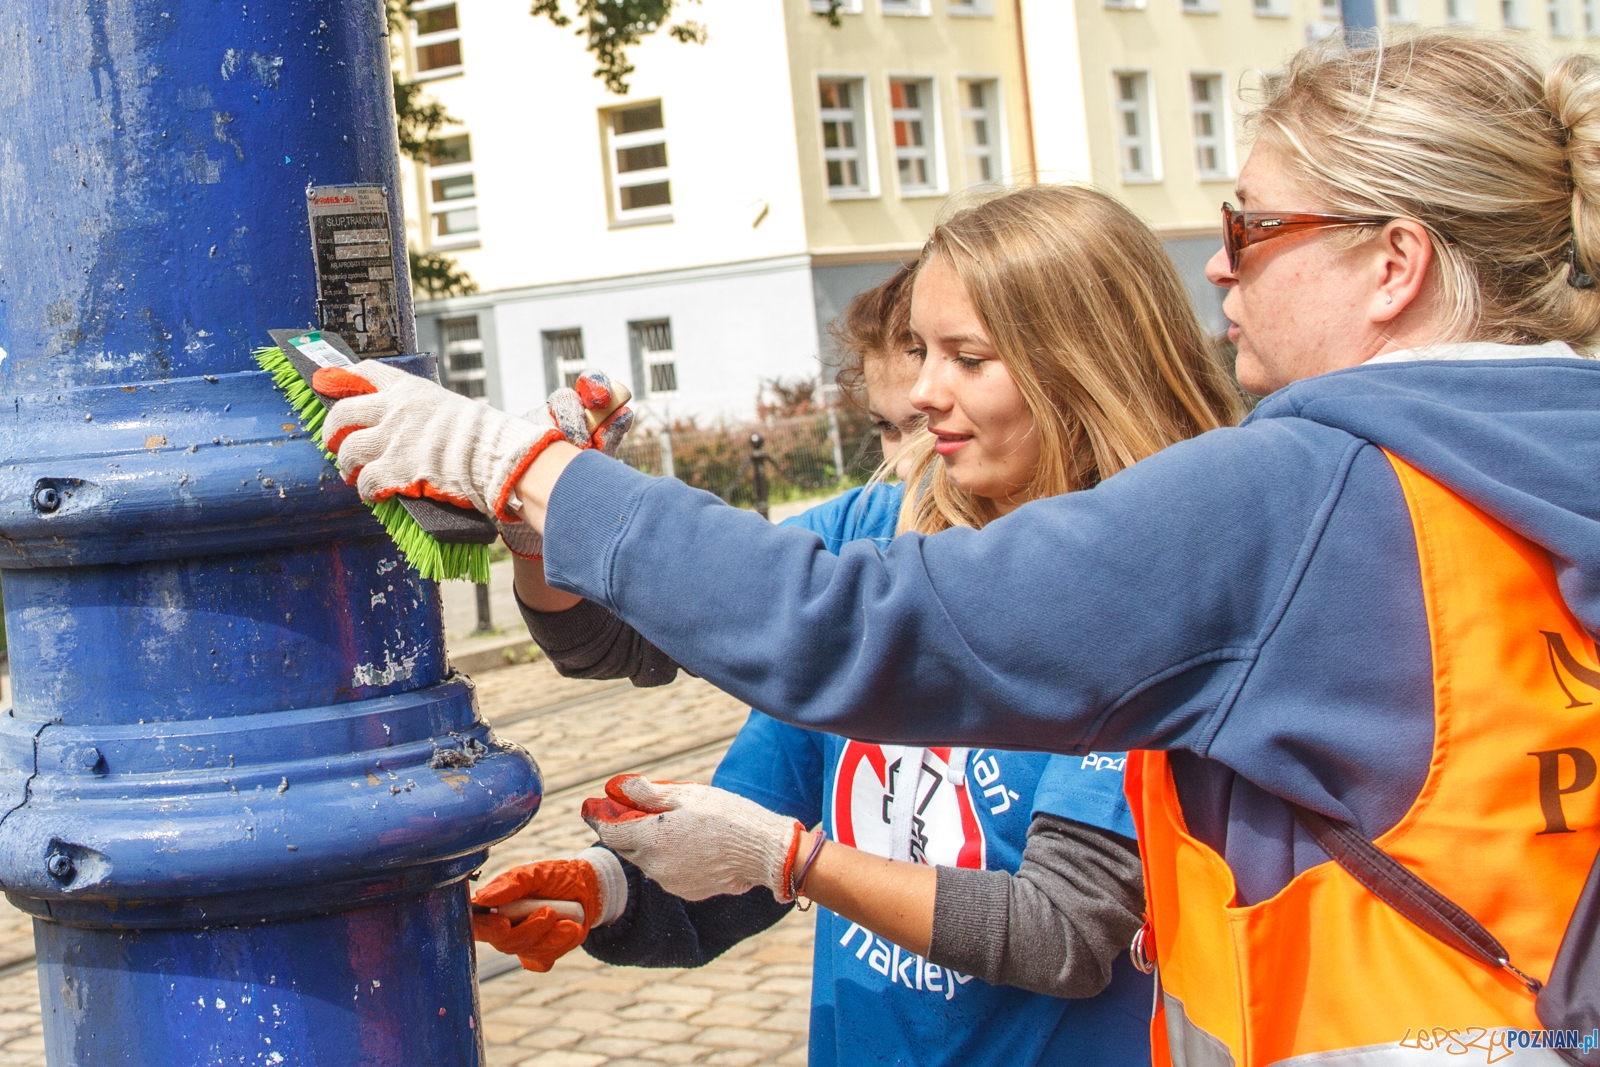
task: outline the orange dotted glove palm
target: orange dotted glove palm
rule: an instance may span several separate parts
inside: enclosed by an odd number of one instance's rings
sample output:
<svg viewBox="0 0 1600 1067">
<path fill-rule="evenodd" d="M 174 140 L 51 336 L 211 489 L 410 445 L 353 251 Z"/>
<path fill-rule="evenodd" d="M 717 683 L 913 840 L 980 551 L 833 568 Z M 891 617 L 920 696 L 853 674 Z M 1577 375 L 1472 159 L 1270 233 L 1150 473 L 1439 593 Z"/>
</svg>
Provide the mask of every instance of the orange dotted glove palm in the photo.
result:
<svg viewBox="0 0 1600 1067">
<path fill-rule="evenodd" d="M 541 973 L 550 970 L 555 961 L 583 943 L 593 925 L 605 925 L 620 915 L 626 902 L 626 880 L 618 860 L 604 849 L 591 849 L 575 859 L 541 861 L 516 867 L 495 877 L 473 896 L 472 904 L 496 910 L 472 915 L 473 936 L 502 952 L 518 956 L 524 968 Z M 564 902 L 574 902 L 581 910 L 581 922 L 563 915 L 557 906 Z"/>
</svg>

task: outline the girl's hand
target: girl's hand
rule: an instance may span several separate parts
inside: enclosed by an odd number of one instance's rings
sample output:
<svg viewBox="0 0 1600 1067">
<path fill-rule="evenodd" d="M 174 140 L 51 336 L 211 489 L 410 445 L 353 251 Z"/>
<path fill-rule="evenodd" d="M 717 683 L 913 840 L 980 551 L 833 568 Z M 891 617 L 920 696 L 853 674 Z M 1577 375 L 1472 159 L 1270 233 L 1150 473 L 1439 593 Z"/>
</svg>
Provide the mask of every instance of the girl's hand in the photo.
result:
<svg viewBox="0 0 1600 1067">
<path fill-rule="evenodd" d="M 607 797 L 586 799 L 581 814 L 606 845 L 631 862 L 670 893 L 685 900 L 696 901 L 723 894 L 741 894 L 760 884 L 767 887 L 781 903 L 794 899 L 788 885 L 804 830 L 799 821 L 773 812 L 752 801 L 713 786 L 690 783 L 653 782 L 638 774 L 616 776 L 606 784 Z"/>
<path fill-rule="evenodd" d="M 542 861 L 513 868 L 492 879 L 473 897 L 474 913 L 472 917 L 474 939 L 486 942 L 501 952 L 518 956 L 525 969 L 548 972 L 555 960 L 582 944 L 592 926 L 605 925 L 619 917 L 626 907 L 627 880 L 617 859 L 604 849 L 592 848 L 573 859 Z"/>
</svg>

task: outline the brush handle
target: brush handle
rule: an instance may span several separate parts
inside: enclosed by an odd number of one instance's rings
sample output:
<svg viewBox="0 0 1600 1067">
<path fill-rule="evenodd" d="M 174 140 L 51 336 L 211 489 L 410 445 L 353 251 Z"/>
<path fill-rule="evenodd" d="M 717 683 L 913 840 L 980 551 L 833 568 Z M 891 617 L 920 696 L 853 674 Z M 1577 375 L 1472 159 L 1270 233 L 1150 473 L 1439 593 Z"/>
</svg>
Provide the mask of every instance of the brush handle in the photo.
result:
<svg viewBox="0 0 1600 1067">
<path fill-rule="evenodd" d="M 498 538 L 498 528 L 492 519 L 471 508 L 466 508 L 427 498 L 400 497 L 401 504 L 422 529 L 441 544 L 490 544 Z"/>
<path fill-rule="evenodd" d="M 472 905 L 472 912 L 479 914 L 499 914 L 515 922 L 524 918 L 543 907 L 551 907 L 559 918 L 580 923 L 584 922 L 585 912 L 581 903 L 574 901 L 538 898 L 522 898 L 491 908 L 476 904 Z"/>
</svg>

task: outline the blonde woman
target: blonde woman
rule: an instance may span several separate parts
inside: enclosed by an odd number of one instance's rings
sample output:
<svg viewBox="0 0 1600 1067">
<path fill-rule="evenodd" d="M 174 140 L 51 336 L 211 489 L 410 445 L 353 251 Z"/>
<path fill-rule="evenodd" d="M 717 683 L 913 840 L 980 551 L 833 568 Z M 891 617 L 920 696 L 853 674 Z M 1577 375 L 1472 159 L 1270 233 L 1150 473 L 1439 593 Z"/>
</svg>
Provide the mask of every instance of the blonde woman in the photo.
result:
<svg viewBox="0 0 1600 1067">
<path fill-rule="evenodd" d="M 1600 611 L 1600 366 L 1587 358 L 1600 335 L 1600 65 L 1585 55 L 1548 62 L 1517 41 L 1431 30 L 1368 48 L 1315 47 L 1269 80 L 1211 278 L 1225 289 L 1242 384 L 1268 396 L 1243 424 L 1161 451 L 1093 490 L 1032 503 L 981 531 L 899 538 L 886 552 L 820 557 L 781 532 L 749 527 L 603 460 L 554 444 L 519 479 L 524 519 L 551 537 L 546 569 L 561 586 L 602 600 L 687 667 L 792 722 L 904 742 L 930 738 L 1067 750 L 1095 745 L 1153 750 L 1130 758 L 1129 788 L 1144 854 L 1151 923 L 1142 945 L 1160 969 L 1155 1062 L 1428 1064 L 1478 1055 L 1516 1067 L 1561 1063 L 1537 1031 L 1593 1025 L 1600 851 L 1600 674 L 1592 657 Z M 684 554 L 715 561 L 717 579 L 666 605 L 665 563 Z M 783 623 L 797 613 L 841 621 L 835 631 Z M 729 641 L 762 626 L 760 648 Z"/>
<path fill-rule="evenodd" d="M 943 746 L 895 747 L 797 729 L 754 711 L 708 786 L 657 785 L 635 776 L 614 781 L 585 811 L 606 844 L 575 861 L 546 861 L 509 871 L 479 891 L 477 902 L 504 907 L 517 898 L 579 898 L 596 917 L 589 929 L 480 916 L 480 936 L 542 968 L 581 940 L 592 955 L 617 965 L 696 966 L 783 917 L 801 890 L 820 905 L 810 1033 L 810 1063 L 1092 1064 L 1135 1067 L 1148 1061 L 1149 980 L 1135 971 L 1124 952 L 1144 910 L 1134 831 L 1122 792 L 1122 752 L 1067 757 Z M 892 424 L 920 411 L 932 431 L 912 438 L 908 485 L 928 487 L 899 508 L 903 523 L 925 530 L 984 525 L 1034 497 L 1086 488 L 1163 446 L 1235 419 L 1235 393 L 1208 350 L 1178 279 L 1154 237 L 1125 208 L 1091 190 L 1039 186 L 961 212 L 934 232 L 915 271 L 857 299 L 839 327 L 839 339 L 864 381 L 867 406 Z M 672 671 L 631 669 L 666 658 L 616 622 L 595 626 L 591 603 L 566 612 L 529 611 L 529 627 L 560 668 L 616 663 L 610 672 L 658 682 Z M 902 487 L 879 484 L 797 519 L 832 551 L 853 540 L 889 543 Z M 636 805 L 670 807 L 684 788 L 719 813 L 690 827 L 635 820 Z M 754 853 L 767 857 L 761 884 L 729 878 L 729 869 Z M 525 581 L 524 598 L 550 602 Z"/>
</svg>

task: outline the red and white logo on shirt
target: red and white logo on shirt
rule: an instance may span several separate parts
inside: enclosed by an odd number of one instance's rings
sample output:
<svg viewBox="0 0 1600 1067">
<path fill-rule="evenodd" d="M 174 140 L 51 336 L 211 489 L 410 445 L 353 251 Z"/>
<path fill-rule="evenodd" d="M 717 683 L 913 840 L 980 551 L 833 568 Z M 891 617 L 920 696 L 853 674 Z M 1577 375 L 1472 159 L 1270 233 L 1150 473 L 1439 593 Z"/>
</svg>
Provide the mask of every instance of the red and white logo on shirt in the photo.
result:
<svg viewBox="0 0 1600 1067">
<path fill-rule="evenodd" d="M 983 869 L 986 858 L 985 835 L 968 791 L 964 767 L 950 768 L 951 748 L 903 748 L 849 740 L 836 766 L 833 799 L 833 836 L 841 843 L 875 855 L 892 858 L 892 815 L 897 790 L 915 789 L 915 800 L 910 821 L 910 860 L 928 865 Z M 968 750 L 957 749 L 964 765 Z M 921 766 L 909 766 L 920 754 Z"/>
</svg>

